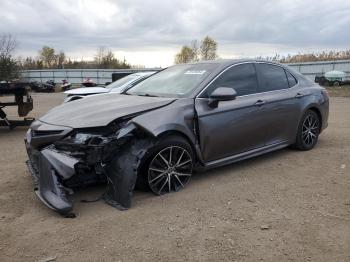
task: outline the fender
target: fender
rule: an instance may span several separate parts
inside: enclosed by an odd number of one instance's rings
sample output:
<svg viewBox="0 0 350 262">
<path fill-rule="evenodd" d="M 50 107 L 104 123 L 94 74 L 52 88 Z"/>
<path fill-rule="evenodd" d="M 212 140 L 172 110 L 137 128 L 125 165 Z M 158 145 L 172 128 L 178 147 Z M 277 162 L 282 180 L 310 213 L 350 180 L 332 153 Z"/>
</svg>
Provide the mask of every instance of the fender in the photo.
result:
<svg viewBox="0 0 350 262">
<path fill-rule="evenodd" d="M 305 98 L 303 105 L 300 116 L 299 117 L 299 123 L 306 111 L 313 108 L 317 110 L 321 119 L 321 131 L 327 127 L 328 125 L 328 114 L 329 104 L 329 100 L 324 97 L 320 98 L 320 97 L 314 95 L 310 95 L 309 97 L 308 95 L 306 100 Z"/>
<path fill-rule="evenodd" d="M 170 132 L 178 132 L 185 136 L 189 141 L 198 160 L 202 162 L 201 150 L 198 145 L 198 130 L 196 130 L 195 121 L 195 110 L 193 104 L 193 99 L 187 98 L 185 99 L 179 99 L 177 100 L 167 107 L 157 109 L 133 118 L 130 122 L 134 124 L 145 131 L 145 132 L 154 137 L 158 137 L 165 133 Z M 167 123 L 169 119 L 173 119 L 172 123 Z"/>
<path fill-rule="evenodd" d="M 135 117 L 130 121 L 140 127 L 153 136 L 156 137 L 165 132 L 172 131 L 177 131 L 182 133 L 194 144 L 196 140 L 195 134 L 193 130 L 194 126 L 194 118 L 195 114 L 193 106 L 193 99 L 178 99 L 166 108 L 160 108 Z M 171 123 L 169 123 L 169 119 L 173 119 Z"/>
</svg>

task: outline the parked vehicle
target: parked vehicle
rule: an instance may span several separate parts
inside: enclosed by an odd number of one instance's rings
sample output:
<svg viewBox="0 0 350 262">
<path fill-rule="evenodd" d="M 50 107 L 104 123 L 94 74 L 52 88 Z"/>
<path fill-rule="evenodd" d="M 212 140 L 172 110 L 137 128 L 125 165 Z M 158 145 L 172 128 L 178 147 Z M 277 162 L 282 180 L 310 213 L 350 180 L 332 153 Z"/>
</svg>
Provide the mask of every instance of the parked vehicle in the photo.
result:
<svg viewBox="0 0 350 262">
<path fill-rule="evenodd" d="M 62 80 L 61 90 L 64 91 L 69 90 L 71 88 L 72 84 L 68 82 L 68 81 L 64 79 L 65 80 Z"/>
<path fill-rule="evenodd" d="M 56 85 L 54 81 L 53 80 L 49 80 L 44 83 L 42 83 L 35 81 L 31 82 L 29 85 L 31 89 L 32 90 L 36 92 L 53 92 L 55 91 L 55 87 Z"/>
<path fill-rule="evenodd" d="M 120 93 L 142 81 L 156 72 L 153 71 L 149 71 L 151 72 L 143 72 L 131 74 L 124 77 L 104 87 L 97 87 L 79 88 L 71 90 L 64 92 L 68 95 L 64 101 L 65 103 L 68 102 L 74 101 L 85 97 L 91 95 L 93 95 L 105 93 Z"/>
<path fill-rule="evenodd" d="M 82 82 L 82 86 L 89 87 L 93 87 L 98 85 L 89 78 L 88 78 L 86 79 Z"/>
<path fill-rule="evenodd" d="M 339 71 L 328 71 L 330 72 L 326 72 L 324 75 L 315 77 L 315 82 L 320 84 L 322 86 L 340 86 L 346 84 L 350 84 L 350 75 L 346 74 L 345 72 Z"/>
<path fill-rule="evenodd" d="M 73 205 L 67 193 L 72 188 L 107 179 L 107 188 L 103 198 L 108 204 L 122 210 L 130 207 L 134 187 L 145 190 L 149 189 L 157 195 L 178 191 L 185 187 L 194 171 L 200 171 L 228 164 L 290 146 L 303 150 L 311 150 L 316 144 L 320 133 L 327 127 L 328 119 L 329 100 L 326 90 L 287 66 L 272 62 L 249 60 L 220 60 L 172 66 L 150 77 L 121 94 L 101 94 L 58 106 L 32 124 L 26 135 L 26 145 L 29 158 L 28 165 L 35 182 L 35 191 L 39 198 L 50 207 L 64 215 L 71 214 Z"/>
</svg>

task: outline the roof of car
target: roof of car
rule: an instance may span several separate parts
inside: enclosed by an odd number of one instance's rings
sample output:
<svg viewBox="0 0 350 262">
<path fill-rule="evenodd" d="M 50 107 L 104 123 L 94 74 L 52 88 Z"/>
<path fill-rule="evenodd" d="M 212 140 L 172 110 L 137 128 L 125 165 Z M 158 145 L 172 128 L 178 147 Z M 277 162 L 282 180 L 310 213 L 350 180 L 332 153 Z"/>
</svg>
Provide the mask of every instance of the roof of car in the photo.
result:
<svg viewBox="0 0 350 262">
<path fill-rule="evenodd" d="M 145 72 L 140 72 L 134 73 L 131 75 L 140 76 L 145 76 L 150 75 L 156 73 L 156 71 L 147 71 Z"/>
<path fill-rule="evenodd" d="M 241 58 L 243 59 L 225 59 L 209 60 L 205 60 L 193 63 L 189 63 L 192 64 L 196 64 L 213 63 L 227 65 L 232 64 L 248 62 L 263 62 L 277 64 L 282 64 L 274 61 L 271 61 L 259 59 L 245 58 Z"/>
<path fill-rule="evenodd" d="M 280 63 L 275 61 L 271 61 L 259 59 L 245 58 L 241 59 L 224 59 L 210 60 L 206 60 L 193 63 L 189 63 L 190 65 L 203 64 L 216 64 L 218 70 L 221 70 L 232 65 L 241 63 L 252 62 L 261 62 L 273 64 L 281 66 L 285 68 L 289 68 L 287 69 L 290 70 L 292 69 L 288 67 L 288 65 Z"/>
</svg>

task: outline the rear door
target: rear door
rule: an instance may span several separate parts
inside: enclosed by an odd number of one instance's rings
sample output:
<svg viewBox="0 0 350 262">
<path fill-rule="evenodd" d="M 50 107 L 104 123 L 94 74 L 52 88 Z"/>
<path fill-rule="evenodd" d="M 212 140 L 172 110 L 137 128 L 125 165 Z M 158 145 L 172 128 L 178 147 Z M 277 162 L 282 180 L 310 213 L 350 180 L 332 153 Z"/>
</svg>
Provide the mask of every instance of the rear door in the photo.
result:
<svg viewBox="0 0 350 262">
<path fill-rule="evenodd" d="M 295 88 L 293 88 L 297 83 L 296 79 L 287 71 L 281 66 L 262 62 L 256 64 L 257 71 L 258 75 L 260 98 L 262 102 L 262 108 L 265 113 L 264 119 L 266 122 L 266 128 L 265 132 L 266 136 L 265 144 L 270 145 L 287 141 L 290 142 L 294 141 L 298 124 L 299 108 Z"/>
</svg>

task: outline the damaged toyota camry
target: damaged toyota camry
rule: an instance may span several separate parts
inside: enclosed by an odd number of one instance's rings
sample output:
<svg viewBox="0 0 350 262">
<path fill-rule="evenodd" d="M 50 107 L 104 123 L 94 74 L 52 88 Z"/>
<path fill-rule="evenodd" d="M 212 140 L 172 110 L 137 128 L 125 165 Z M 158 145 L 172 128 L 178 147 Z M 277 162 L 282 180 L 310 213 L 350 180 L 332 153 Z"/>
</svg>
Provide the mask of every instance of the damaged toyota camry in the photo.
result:
<svg viewBox="0 0 350 262">
<path fill-rule="evenodd" d="M 104 94 L 64 104 L 54 108 L 32 124 L 26 135 L 25 142 L 29 158 L 27 163 L 34 180 L 35 191 L 39 198 L 49 207 L 64 215 L 72 214 L 73 206 L 73 189 L 80 187 L 101 182 L 106 183 L 106 189 L 103 198 L 107 203 L 121 210 L 129 209 L 134 188 L 151 191 L 158 195 L 175 192 L 185 187 L 194 171 L 201 171 L 227 164 L 290 146 L 303 150 L 309 150 L 314 147 L 322 130 L 327 127 L 329 99 L 326 90 L 287 66 L 271 62 L 251 60 L 218 60 L 214 61 L 172 66 L 157 73 L 122 94 Z"/>
</svg>

